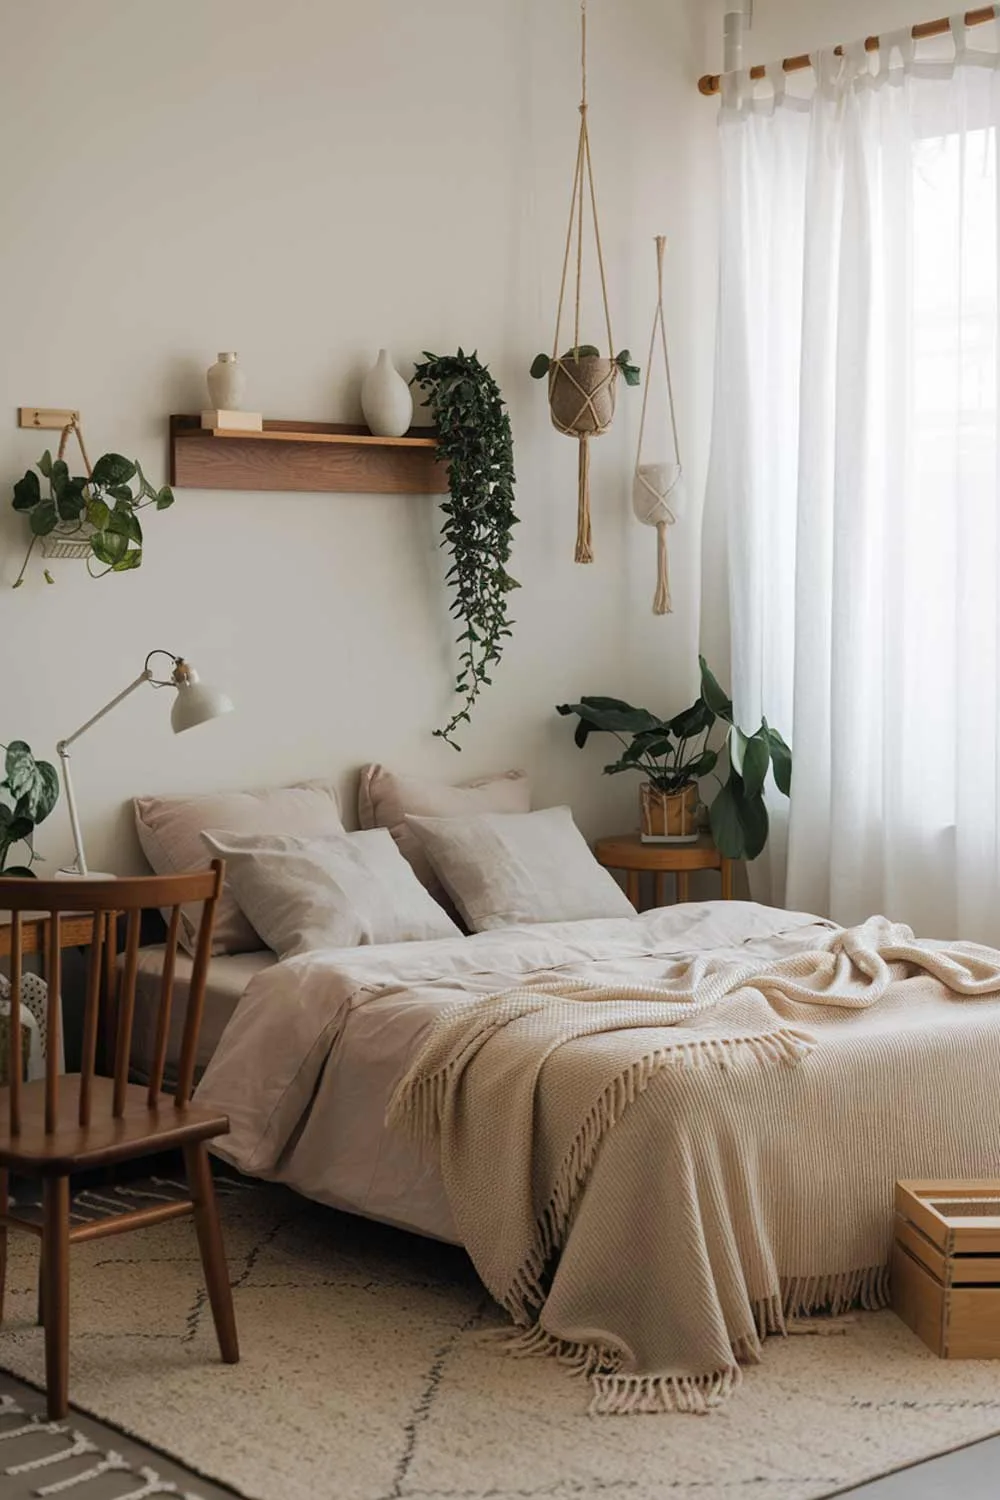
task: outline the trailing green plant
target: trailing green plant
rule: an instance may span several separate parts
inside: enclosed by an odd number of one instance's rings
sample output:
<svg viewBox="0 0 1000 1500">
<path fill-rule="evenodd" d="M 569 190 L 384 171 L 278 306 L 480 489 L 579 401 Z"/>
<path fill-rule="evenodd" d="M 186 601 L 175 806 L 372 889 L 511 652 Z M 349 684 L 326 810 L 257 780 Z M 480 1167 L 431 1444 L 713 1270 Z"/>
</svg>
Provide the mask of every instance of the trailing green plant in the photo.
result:
<svg viewBox="0 0 1000 1500">
<path fill-rule="evenodd" d="M 47 818 L 56 804 L 59 794 L 59 781 L 54 767 L 46 761 L 36 761 L 29 746 L 25 742 L 17 740 L 0 747 L 4 752 L 3 777 L 0 781 L 0 875 L 11 877 L 31 877 L 34 873 L 30 867 L 37 859 L 33 842 L 35 828 Z M 28 849 L 28 863 L 8 867 L 7 862 L 11 849 L 22 842 Z"/>
<path fill-rule="evenodd" d="M 641 382 L 641 368 L 633 363 L 630 351 L 626 349 L 614 357 L 613 363 L 617 365 L 629 386 L 638 386 Z M 578 361 L 586 357 L 601 358 L 601 351 L 594 345 L 583 345 L 574 347 L 561 356 L 560 362 Z M 541 379 L 548 375 L 553 362 L 549 355 L 542 353 L 535 357 L 530 368 L 531 377 Z"/>
<path fill-rule="evenodd" d="M 734 723 L 732 703 L 701 656 L 701 694 L 691 706 L 668 720 L 616 698 L 585 696 L 578 703 L 558 705 L 559 714 L 578 716 L 574 739 L 582 749 L 592 732 L 611 732 L 625 748 L 618 760 L 604 767 L 605 775 L 640 770 L 656 788 L 668 794 L 679 792 L 704 777 L 714 776 L 720 788 L 709 804 L 709 820 L 715 844 L 726 858 L 753 860 L 764 850 L 769 832 L 769 821 L 763 789 L 770 768 L 779 792 L 790 794 L 793 754 L 779 732 L 764 720 L 753 734 L 747 735 Z M 725 744 L 717 750 L 710 747 L 709 738 L 719 721 L 726 725 Z M 723 775 L 718 773 L 723 748 L 729 752 Z"/>
<path fill-rule="evenodd" d="M 132 570 L 142 563 L 143 531 L 137 512 L 150 505 L 161 511 L 173 505 L 174 497 L 169 485 L 156 489 L 148 482 L 139 464 L 114 453 L 105 454 L 95 463 L 91 476 L 71 476 L 67 464 L 46 450 L 36 467 L 46 483 L 45 493 L 35 469 L 29 469 L 13 488 L 13 508 L 27 517 L 33 535 L 14 587 L 20 588 L 35 547 L 42 538 L 54 534 L 61 540 L 74 540 L 89 544 L 88 569 L 93 577 Z M 47 583 L 55 582 L 47 569 L 43 571 Z M 95 573 L 93 563 L 102 565 Z"/>
<path fill-rule="evenodd" d="M 460 725 L 468 722 L 482 688 L 491 684 L 491 671 L 501 660 L 504 641 L 512 635 L 507 596 L 520 585 L 506 570 L 511 552 L 511 532 L 515 525 L 513 443 L 509 417 L 498 384 L 475 352 L 467 355 L 460 347 L 456 355 L 440 356 L 425 352 L 423 361 L 416 366 L 413 381 L 425 395 L 437 428 L 437 452 L 448 465 L 449 501 L 441 503 L 444 516 L 442 547 L 450 549 L 452 561 L 446 576 L 453 592 L 451 612 L 465 627 L 457 640 L 461 651 L 455 687 L 462 701 L 446 726 L 434 733 L 459 750 L 456 734 Z"/>
</svg>

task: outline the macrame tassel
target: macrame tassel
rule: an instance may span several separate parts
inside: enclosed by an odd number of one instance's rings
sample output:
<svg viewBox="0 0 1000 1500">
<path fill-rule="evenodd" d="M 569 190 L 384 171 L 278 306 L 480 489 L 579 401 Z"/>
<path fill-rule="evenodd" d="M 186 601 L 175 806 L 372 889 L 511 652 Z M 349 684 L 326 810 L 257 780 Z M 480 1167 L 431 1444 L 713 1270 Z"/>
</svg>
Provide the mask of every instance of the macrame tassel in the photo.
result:
<svg viewBox="0 0 1000 1500">
<path fill-rule="evenodd" d="M 588 564 L 593 563 L 592 537 L 590 503 L 590 466 L 589 441 L 587 437 L 581 437 L 579 441 L 579 473 L 578 524 L 575 555 L 575 563 Z"/>
<path fill-rule="evenodd" d="M 657 586 L 652 611 L 657 615 L 672 613 L 672 604 L 670 592 L 667 545 L 667 523 L 661 520 L 657 525 L 658 555 L 658 571 Z"/>
</svg>

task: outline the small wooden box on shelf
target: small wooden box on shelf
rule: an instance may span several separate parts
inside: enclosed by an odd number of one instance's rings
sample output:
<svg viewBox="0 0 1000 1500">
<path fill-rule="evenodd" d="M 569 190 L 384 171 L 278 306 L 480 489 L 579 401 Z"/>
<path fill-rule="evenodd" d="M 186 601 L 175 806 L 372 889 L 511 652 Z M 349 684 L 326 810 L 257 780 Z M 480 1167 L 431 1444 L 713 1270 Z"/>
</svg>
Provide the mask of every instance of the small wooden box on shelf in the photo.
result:
<svg viewBox="0 0 1000 1500">
<path fill-rule="evenodd" d="M 733 898 L 733 862 L 721 856 L 709 833 L 700 834 L 696 841 L 671 843 L 643 841 L 638 833 L 600 839 L 595 846 L 595 856 L 605 868 L 624 872 L 626 896 L 639 909 L 642 872 L 652 872 L 655 878 L 657 906 L 665 904 L 666 874 L 674 873 L 677 902 L 689 900 L 689 878 L 692 871 L 719 869 L 721 880 L 721 898 L 727 900 Z"/>
<path fill-rule="evenodd" d="M 898 1316 L 940 1357 L 948 1359 L 1000 1359 L 1000 1180 L 898 1181 L 895 1190 L 896 1215 L 891 1278 L 893 1307 Z"/>
<path fill-rule="evenodd" d="M 173 487 L 267 491 L 410 494 L 444 494 L 448 489 L 447 466 L 438 462 L 435 432 L 425 429 L 412 429 L 400 438 L 380 438 L 361 425 L 265 420 L 260 432 L 202 428 L 201 416 L 175 415 L 170 417 L 170 482 Z"/>
</svg>

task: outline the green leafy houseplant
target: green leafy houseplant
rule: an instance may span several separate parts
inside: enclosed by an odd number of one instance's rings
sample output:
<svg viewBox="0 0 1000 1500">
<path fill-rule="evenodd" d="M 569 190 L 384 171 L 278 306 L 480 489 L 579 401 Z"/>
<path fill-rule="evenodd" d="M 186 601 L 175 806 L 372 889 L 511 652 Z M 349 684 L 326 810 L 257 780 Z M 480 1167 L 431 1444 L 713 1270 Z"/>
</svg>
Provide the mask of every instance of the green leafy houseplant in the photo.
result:
<svg viewBox="0 0 1000 1500">
<path fill-rule="evenodd" d="M 680 793 L 703 777 L 714 775 L 720 786 L 709 806 L 710 827 L 718 850 L 729 859 L 755 859 L 766 846 L 770 826 L 763 789 L 770 768 L 780 793 L 790 794 L 793 755 L 781 735 L 765 721 L 749 736 L 734 723 L 732 704 L 701 656 L 701 693 L 692 706 L 668 720 L 614 698 L 586 696 L 577 703 L 558 706 L 558 713 L 579 717 L 574 740 L 582 748 L 592 732 L 612 732 L 625 748 L 617 761 L 604 767 L 606 775 L 633 770 L 643 772 L 655 788 L 669 795 Z M 726 725 L 728 760 L 726 779 L 717 772 L 722 754 L 707 743 L 718 721 Z"/>
<path fill-rule="evenodd" d="M 91 477 L 71 476 L 67 464 L 46 451 L 36 466 L 46 484 L 46 493 L 35 470 L 28 470 L 13 488 L 13 508 L 27 517 L 33 534 L 14 588 L 20 587 L 35 547 L 42 538 L 55 534 L 58 539 L 89 543 L 88 569 L 93 577 L 128 571 L 141 566 L 143 533 L 137 512 L 150 505 L 161 511 L 173 504 L 174 496 L 168 485 L 155 490 L 148 482 L 138 463 L 113 453 L 103 455 L 94 465 Z M 52 575 L 45 569 L 46 582 L 53 583 Z M 101 565 L 95 573 L 93 563 Z"/>
<path fill-rule="evenodd" d="M 483 687 L 491 684 L 491 670 L 500 662 L 504 641 L 512 635 L 507 596 L 520 585 L 506 570 L 511 551 L 511 532 L 518 519 L 514 510 L 513 442 L 509 417 L 498 384 L 475 352 L 467 355 L 460 347 L 456 355 L 440 356 L 426 352 L 412 379 L 424 394 L 436 423 L 438 456 L 448 464 L 450 499 L 442 504 L 444 518 L 442 546 L 451 550 L 452 562 L 446 576 L 454 594 L 450 611 L 465 626 L 458 640 L 461 658 L 455 687 L 462 700 L 448 724 L 434 733 L 459 750 L 456 735 L 460 724 L 470 722 L 471 711 Z"/>
<path fill-rule="evenodd" d="M 614 357 L 613 363 L 618 366 L 628 386 L 638 386 L 641 382 L 641 368 L 633 363 L 630 351 L 626 349 Z M 594 345 L 581 345 L 567 351 L 561 358 L 561 362 L 579 361 L 584 358 L 601 358 L 600 350 Z M 540 353 L 533 361 L 530 368 L 531 377 L 541 379 L 549 374 L 553 362 L 549 355 Z"/>
<path fill-rule="evenodd" d="M 46 761 L 36 761 L 28 745 L 22 741 L 13 741 L 1 748 L 4 752 L 3 777 L 0 781 L 0 875 L 25 877 L 34 876 L 30 866 L 37 858 L 33 844 L 34 830 L 53 810 L 59 795 L 59 781 L 54 767 Z M 28 863 L 8 867 L 7 862 L 11 849 L 22 842 L 28 849 Z"/>
</svg>

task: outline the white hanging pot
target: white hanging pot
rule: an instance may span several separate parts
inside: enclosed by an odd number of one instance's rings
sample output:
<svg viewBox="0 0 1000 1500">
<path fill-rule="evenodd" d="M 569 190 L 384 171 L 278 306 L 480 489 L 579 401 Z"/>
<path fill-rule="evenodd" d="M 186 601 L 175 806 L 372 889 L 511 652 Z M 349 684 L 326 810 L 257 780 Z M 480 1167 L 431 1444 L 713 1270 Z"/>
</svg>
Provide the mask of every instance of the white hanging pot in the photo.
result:
<svg viewBox="0 0 1000 1500">
<path fill-rule="evenodd" d="M 663 305 L 663 260 L 666 241 L 662 235 L 656 241 L 658 277 L 658 299 L 651 336 L 633 486 L 633 510 L 639 522 L 657 529 L 657 584 L 653 605 L 654 614 L 671 613 L 667 543 L 667 528 L 680 519 L 686 506 L 686 497 L 679 447 Z M 661 343 L 666 380 L 669 429 L 675 455 L 673 461 L 642 462 L 642 454 L 653 369 L 653 359 L 658 338 Z"/>
<path fill-rule="evenodd" d="M 675 462 L 658 462 L 637 465 L 633 481 L 633 510 L 637 519 L 645 525 L 675 524 L 684 514 L 687 499 L 682 466 Z"/>
</svg>

